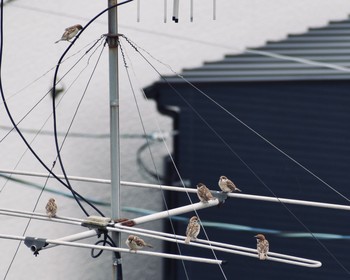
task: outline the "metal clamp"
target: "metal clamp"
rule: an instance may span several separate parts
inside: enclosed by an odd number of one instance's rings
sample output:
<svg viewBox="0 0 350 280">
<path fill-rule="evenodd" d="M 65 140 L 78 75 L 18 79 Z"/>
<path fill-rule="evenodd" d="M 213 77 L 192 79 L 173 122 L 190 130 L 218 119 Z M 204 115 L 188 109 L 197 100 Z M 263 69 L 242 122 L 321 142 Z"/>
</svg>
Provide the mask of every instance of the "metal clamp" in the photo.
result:
<svg viewBox="0 0 350 280">
<path fill-rule="evenodd" d="M 48 245 L 48 244 L 46 241 L 46 239 L 31 237 L 27 237 L 24 239 L 24 243 L 27 247 L 31 248 L 30 249 L 36 257 L 38 255 L 40 250 L 44 247 Z"/>
<path fill-rule="evenodd" d="M 123 36 L 124 35 L 119 33 L 117 34 L 112 34 L 108 33 L 103 35 L 106 37 L 106 40 L 110 48 L 116 48 L 118 46 L 118 42 L 119 36 Z"/>
</svg>

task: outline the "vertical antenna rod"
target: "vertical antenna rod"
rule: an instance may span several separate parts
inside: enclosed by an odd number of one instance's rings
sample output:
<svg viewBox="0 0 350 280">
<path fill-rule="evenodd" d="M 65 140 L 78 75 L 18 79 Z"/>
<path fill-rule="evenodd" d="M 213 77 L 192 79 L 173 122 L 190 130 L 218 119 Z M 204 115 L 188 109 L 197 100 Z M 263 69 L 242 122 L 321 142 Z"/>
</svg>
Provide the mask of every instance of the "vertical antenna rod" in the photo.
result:
<svg viewBox="0 0 350 280">
<path fill-rule="evenodd" d="M 168 22 L 167 21 L 167 0 L 164 0 L 164 23 Z"/>
<path fill-rule="evenodd" d="M 216 0 L 213 0 L 213 20 L 216 20 Z"/>
<path fill-rule="evenodd" d="M 190 21 L 193 22 L 193 0 L 190 0 Z"/>
<path fill-rule="evenodd" d="M 140 22 L 140 0 L 137 0 L 137 22 Z"/>
<path fill-rule="evenodd" d="M 120 154 L 119 131 L 119 103 L 118 80 L 118 26 L 117 7 L 116 7 L 108 11 L 108 34 L 109 56 L 109 81 L 110 103 L 110 144 L 111 178 L 111 215 L 112 219 L 117 219 L 120 215 Z M 113 254 L 113 274 L 112 279 L 118 280 L 122 280 L 121 261 L 120 253 Z M 112 233 L 112 239 L 117 247 L 121 246 L 120 233 Z M 109 7 L 117 4 L 118 0 L 108 0 L 108 5 Z"/>
</svg>

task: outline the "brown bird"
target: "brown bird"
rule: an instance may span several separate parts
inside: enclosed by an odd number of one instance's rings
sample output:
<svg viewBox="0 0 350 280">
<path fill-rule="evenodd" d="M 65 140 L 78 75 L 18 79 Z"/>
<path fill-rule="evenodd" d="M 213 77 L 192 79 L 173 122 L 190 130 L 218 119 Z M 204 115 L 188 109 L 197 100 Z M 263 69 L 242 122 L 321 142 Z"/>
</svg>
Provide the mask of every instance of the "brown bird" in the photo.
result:
<svg viewBox="0 0 350 280">
<path fill-rule="evenodd" d="M 75 36 L 76 36 L 80 29 L 81 30 L 83 28 L 80 24 L 76 24 L 76 25 L 66 28 L 65 31 L 62 36 L 60 40 L 59 40 L 54 43 L 57 43 L 61 41 L 68 41 L 74 37 Z"/>
<path fill-rule="evenodd" d="M 265 236 L 262 234 L 257 234 L 257 235 L 253 237 L 255 237 L 257 241 L 257 249 L 258 255 L 260 260 L 266 260 L 268 256 L 267 255 L 269 251 L 269 244 L 268 240 L 266 240 Z"/>
<path fill-rule="evenodd" d="M 218 184 L 221 190 L 226 193 L 230 193 L 236 191 L 240 192 L 242 191 L 238 188 L 237 188 L 235 184 L 225 176 L 221 176 L 218 182 Z"/>
<path fill-rule="evenodd" d="M 55 217 L 57 212 L 57 205 L 54 198 L 50 198 L 47 204 L 46 205 L 45 210 L 46 208 L 46 214 L 47 214 L 49 218 Z"/>
<path fill-rule="evenodd" d="M 200 201 L 205 203 L 209 201 L 209 200 L 213 200 L 214 198 L 210 191 L 204 184 L 200 183 L 198 184 L 197 185 L 197 194 Z"/>
<path fill-rule="evenodd" d="M 186 236 L 185 243 L 188 244 L 191 240 L 195 240 L 200 232 L 200 225 L 198 222 L 198 218 L 197 216 L 193 216 L 189 221 L 186 231 Z"/>
<path fill-rule="evenodd" d="M 137 236 L 133 235 L 129 235 L 125 243 L 129 248 L 130 250 L 134 250 L 135 252 L 139 249 L 143 249 L 144 247 L 148 247 L 153 248 L 153 246 L 147 243 L 142 239 Z"/>
</svg>

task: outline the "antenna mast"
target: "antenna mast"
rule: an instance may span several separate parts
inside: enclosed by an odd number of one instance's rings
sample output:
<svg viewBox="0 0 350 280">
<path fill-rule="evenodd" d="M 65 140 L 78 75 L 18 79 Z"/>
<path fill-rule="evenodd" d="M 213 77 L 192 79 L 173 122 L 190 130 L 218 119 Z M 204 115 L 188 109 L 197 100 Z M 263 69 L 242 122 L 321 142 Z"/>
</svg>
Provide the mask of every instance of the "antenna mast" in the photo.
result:
<svg viewBox="0 0 350 280">
<path fill-rule="evenodd" d="M 120 215 L 120 153 L 119 130 L 119 102 L 118 79 L 118 26 L 117 7 L 116 7 L 108 11 L 108 34 L 109 56 L 109 81 L 110 103 L 110 143 L 111 177 L 111 219 L 117 219 Z M 113 274 L 112 279 L 118 280 L 122 280 L 122 272 L 121 257 L 119 252 L 113 255 Z M 121 246 L 120 232 L 113 232 L 112 237 L 113 241 L 117 247 Z M 118 0 L 108 0 L 108 7 L 112 6 L 117 4 Z"/>
</svg>

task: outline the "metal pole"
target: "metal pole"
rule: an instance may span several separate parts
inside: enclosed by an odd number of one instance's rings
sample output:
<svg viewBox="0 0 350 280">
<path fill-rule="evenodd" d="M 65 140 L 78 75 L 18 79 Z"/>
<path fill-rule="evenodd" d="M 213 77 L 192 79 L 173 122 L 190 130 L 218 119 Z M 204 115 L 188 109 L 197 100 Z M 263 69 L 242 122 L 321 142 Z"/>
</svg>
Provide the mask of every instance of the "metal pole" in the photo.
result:
<svg viewBox="0 0 350 280">
<path fill-rule="evenodd" d="M 144 223 L 148 222 L 165 218 L 176 215 L 179 215 L 193 211 L 215 206 L 219 204 L 221 202 L 217 199 L 216 199 L 205 202 L 207 203 L 200 202 L 184 206 L 167 210 L 160 212 L 158 212 L 144 216 L 139 217 L 132 219 L 132 221 L 135 225 Z"/>
<path fill-rule="evenodd" d="M 227 193 L 228 197 L 232 197 L 236 198 L 245 199 L 265 201 L 279 203 L 291 204 L 308 206 L 326 208 L 350 211 L 350 205 L 335 204 L 320 202 L 302 200 L 274 197 L 247 194 L 237 193 Z M 181 192 L 194 193 L 198 191 L 194 188 L 190 188 L 169 186 L 156 184 L 139 183 L 135 182 L 124 181 L 120 181 L 120 185 L 123 186 L 138 187 L 158 189 Z M 8 170 L 4 169 L 0 169 L 0 173 L 8 174 L 23 175 L 33 176 L 40 177 L 47 177 L 48 175 L 44 173 L 39 173 L 24 171 Z M 68 176 L 69 180 L 73 180 L 89 182 L 105 184 L 109 184 L 112 182 L 110 180 L 84 177 L 72 176 Z M 57 175 L 58 178 L 64 178 L 64 175 Z M 217 193 L 221 193 L 218 190 Z"/>
<path fill-rule="evenodd" d="M 110 143 L 111 165 L 111 213 L 112 219 L 117 219 L 120 215 L 120 154 L 119 131 L 119 103 L 118 80 L 118 26 L 117 7 L 108 11 L 108 33 L 109 55 L 109 75 L 110 107 Z M 113 255 L 113 272 L 112 279 L 122 279 L 120 252 Z M 121 247 L 120 233 L 112 232 L 112 239 L 117 247 Z M 116 5 L 119 0 L 108 0 L 108 6 Z"/>
</svg>

